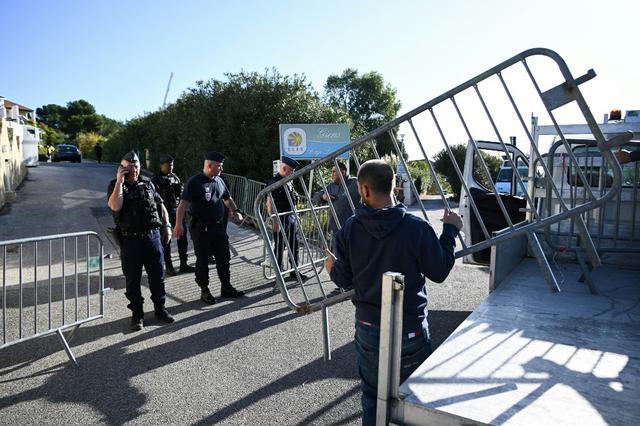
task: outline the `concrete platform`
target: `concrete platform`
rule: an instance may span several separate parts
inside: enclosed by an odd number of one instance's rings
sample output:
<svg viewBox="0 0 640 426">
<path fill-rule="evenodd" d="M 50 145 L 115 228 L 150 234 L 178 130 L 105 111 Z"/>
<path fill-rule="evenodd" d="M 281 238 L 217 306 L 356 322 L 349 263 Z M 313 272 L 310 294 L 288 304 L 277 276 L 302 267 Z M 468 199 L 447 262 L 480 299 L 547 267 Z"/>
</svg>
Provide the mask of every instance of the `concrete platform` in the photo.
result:
<svg viewBox="0 0 640 426">
<path fill-rule="evenodd" d="M 406 424 L 427 424 L 590 425 L 599 424 L 640 425 L 640 271 L 603 266 L 592 274 L 600 291 L 599 295 L 590 295 L 585 285 L 569 280 L 579 275 L 574 265 L 561 265 L 562 293 L 554 294 L 549 292 L 534 261 L 526 259 L 454 332 L 401 387 L 403 416 Z"/>
</svg>

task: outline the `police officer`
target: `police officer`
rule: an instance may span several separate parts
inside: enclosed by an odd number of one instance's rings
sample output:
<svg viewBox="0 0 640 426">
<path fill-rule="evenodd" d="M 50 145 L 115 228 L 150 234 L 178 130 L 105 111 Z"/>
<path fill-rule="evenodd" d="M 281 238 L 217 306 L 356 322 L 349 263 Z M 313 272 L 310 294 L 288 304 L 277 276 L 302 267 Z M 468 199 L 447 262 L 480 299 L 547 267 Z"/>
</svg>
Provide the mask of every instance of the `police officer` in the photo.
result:
<svg viewBox="0 0 640 426">
<path fill-rule="evenodd" d="M 243 218 L 238 209 L 220 175 L 222 171 L 224 156 L 218 152 L 210 151 L 205 154 L 202 173 L 191 177 L 187 183 L 177 210 L 176 223 L 174 230 L 174 237 L 179 238 L 183 233 L 182 221 L 187 211 L 189 216 L 189 229 L 194 246 L 196 257 L 196 266 L 195 279 L 201 290 L 201 300 L 208 304 L 215 304 L 215 299 L 209 289 L 209 258 L 212 253 L 215 258 L 217 271 L 221 284 L 221 296 L 233 298 L 242 297 L 245 293 L 237 290 L 230 284 L 230 251 L 225 221 L 225 206 L 229 210 L 229 214 L 240 222 Z"/>
<path fill-rule="evenodd" d="M 299 244 L 296 236 L 297 228 L 297 221 L 296 217 L 292 212 L 292 206 L 289 200 L 295 205 L 299 197 L 293 186 L 291 181 L 287 184 L 273 191 L 272 195 L 275 206 L 268 200 L 266 204 L 269 215 L 276 214 L 276 209 L 280 217 L 280 221 L 275 216 L 272 219 L 272 228 L 274 233 L 276 257 L 279 265 L 282 271 L 284 267 L 283 258 L 283 253 L 285 246 L 285 241 L 280 230 L 280 223 L 281 221 L 284 227 L 284 231 L 294 258 L 296 266 L 298 264 L 299 256 L 298 252 Z M 267 184 L 267 186 L 271 185 L 292 174 L 299 165 L 297 161 L 289 157 L 283 156 L 280 162 L 278 172 Z M 284 279 L 288 281 L 297 280 L 296 272 L 292 272 Z M 307 275 L 301 274 L 302 280 L 308 279 Z"/>
<path fill-rule="evenodd" d="M 115 221 L 122 234 L 121 260 L 126 282 L 126 296 L 129 301 L 128 308 L 132 311 L 131 330 L 142 331 L 144 314 L 140 283 L 143 265 L 146 270 L 156 319 L 166 323 L 172 323 L 174 319 L 165 308 L 165 293 L 163 271 L 164 266 L 162 244 L 170 242 L 171 236 L 168 214 L 154 184 L 140 175 L 140 160 L 135 152 L 131 151 L 123 157 L 114 180 L 110 182 L 108 189 L 108 205 L 113 212 Z"/>
<path fill-rule="evenodd" d="M 156 186 L 160 195 L 164 201 L 164 205 L 168 212 L 171 225 L 175 227 L 176 211 L 183 189 L 183 185 L 178 176 L 173 173 L 174 158 L 169 155 L 164 155 L 160 157 L 160 172 L 153 177 L 152 181 Z M 180 261 L 180 265 L 179 272 L 184 273 L 195 272 L 195 269 L 187 264 L 187 253 L 188 245 L 186 229 L 186 220 L 183 220 L 183 228 L 185 231 L 177 241 L 178 250 Z M 173 276 L 177 274 L 173 266 L 171 255 L 171 243 L 163 246 L 166 275 Z"/>
<path fill-rule="evenodd" d="M 347 173 L 347 168 L 345 164 L 339 162 L 338 167 L 334 166 L 331 172 L 332 182 L 326 186 L 326 190 L 322 189 L 315 193 L 313 197 L 314 203 L 319 204 L 327 204 L 330 200 L 341 227 L 346 221 L 346 220 L 354 214 L 347 197 L 349 197 L 356 207 L 359 203 L 360 197 L 357 187 L 357 179 L 354 177 L 349 177 Z M 335 221 L 333 214 L 329 213 L 329 228 L 334 235 L 338 229 L 338 225 Z M 343 183 L 343 181 L 349 192 L 345 194 Z"/>
</svg>

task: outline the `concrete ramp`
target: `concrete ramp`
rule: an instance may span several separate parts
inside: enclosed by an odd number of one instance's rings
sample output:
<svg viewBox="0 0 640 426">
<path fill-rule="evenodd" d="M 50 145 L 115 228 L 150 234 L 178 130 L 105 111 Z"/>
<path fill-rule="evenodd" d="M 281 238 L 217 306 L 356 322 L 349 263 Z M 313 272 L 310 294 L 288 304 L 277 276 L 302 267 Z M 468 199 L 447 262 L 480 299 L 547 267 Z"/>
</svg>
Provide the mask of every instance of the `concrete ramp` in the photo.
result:
<svg viewBox="0 0 640 426">
<path fill-rule="evenodd" d="M 553 294 L 548 291 L 534 261 L 526 259 L 453 333 L 400 388 L 400 401 L 395 418 L 409 424 L 492 424 L 526 425 L 539 424 L 588 425 L 599 424 L 640 425 L 640 357 L 640 271 L 605 266 L 593 273 L 598 277 L 600 294 L 592 296 L 581 282 L 564 282 L 561 293 Z M 560 265 L 563 276 L 576 276 L 578 265 Z"/>
</svg>

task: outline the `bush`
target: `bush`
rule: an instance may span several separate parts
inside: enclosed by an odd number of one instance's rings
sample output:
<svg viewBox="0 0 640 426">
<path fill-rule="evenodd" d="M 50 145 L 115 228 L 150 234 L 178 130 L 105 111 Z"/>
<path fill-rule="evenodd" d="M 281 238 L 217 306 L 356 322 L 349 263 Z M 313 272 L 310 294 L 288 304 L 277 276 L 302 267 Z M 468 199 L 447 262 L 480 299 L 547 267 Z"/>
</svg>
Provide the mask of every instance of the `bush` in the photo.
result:
<svg viewBox="0 0 640 426">
<path fill-rule="evenodd" d="M 97 133 L 93 132 L 86 133 L 82 132 L 77 135 L 74 142 L 76 146 L 80 149 L 82 156 L 86 158 L 95 158 L 95 153 L 94 149 L 96 144 L 99 142 L 104 142 L 104 138 Z"/>
</svg>

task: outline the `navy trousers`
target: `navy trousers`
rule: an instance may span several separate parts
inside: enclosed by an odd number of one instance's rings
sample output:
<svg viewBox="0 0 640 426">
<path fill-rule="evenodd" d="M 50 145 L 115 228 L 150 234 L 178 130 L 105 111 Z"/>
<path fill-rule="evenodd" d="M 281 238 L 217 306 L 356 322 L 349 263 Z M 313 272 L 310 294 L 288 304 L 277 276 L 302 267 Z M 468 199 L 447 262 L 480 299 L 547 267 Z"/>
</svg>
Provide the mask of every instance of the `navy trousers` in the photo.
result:
<svg viewBox="0 0 640 426">
<path fill-rule="evenodd" d="M 195 282 L 202 288 L 208 288 L 209 284 L 209 259 L 211 255 L 215 256 L 217 273 L 221 283 L 222 288 L 227 288 L 231 286 L 230 279 L 230 250 L 228 236 L 226 232 L 226 227 L 223 223 L 205 226 L 197 224 L 190 229 L 196 257 L 195 274 Z"/>
<path fill-rule="evenodd" d="M 126 281 L 126 296 L 129 302 L 128 307 L 136 316 L 142 316 L 144 299 L 141 293 L 141 279 L 143 266 L 147 274 L 151 295 L 151 299 L 156 309 L 163 307 L 165 303 L 164 266 L 163 250 L 159 230 L 156 229 L 148 232 L 145 236 L 124 237 L 122 248 L 122 265 Z"/>
</svg>

